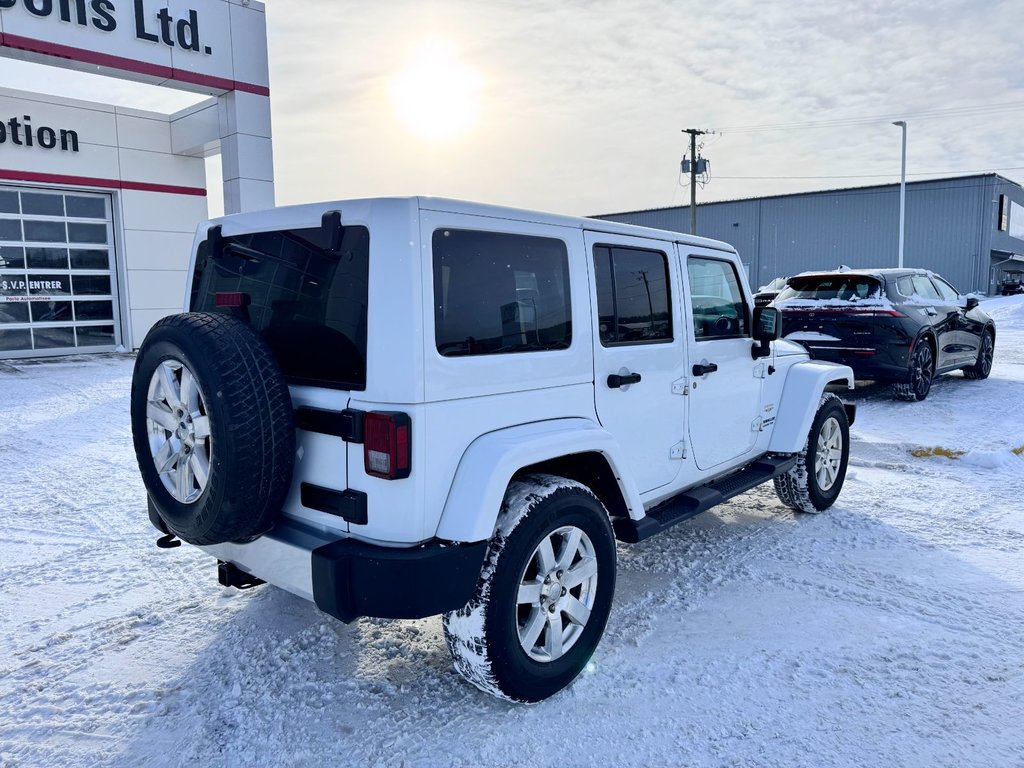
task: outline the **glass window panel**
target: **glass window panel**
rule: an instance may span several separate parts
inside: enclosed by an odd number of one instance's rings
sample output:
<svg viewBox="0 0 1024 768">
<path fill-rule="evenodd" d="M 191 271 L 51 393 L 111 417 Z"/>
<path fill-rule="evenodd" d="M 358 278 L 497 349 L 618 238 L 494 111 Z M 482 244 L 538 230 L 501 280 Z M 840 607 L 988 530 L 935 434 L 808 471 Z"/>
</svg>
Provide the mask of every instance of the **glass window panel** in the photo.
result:
<svg viewBox="0 0 1024 768">
<path fill-rule="evenodd" d="M 113 320 L 113 302 L 109 301 L 79 301 L 75 303 L 75 318 L 77 321 L 100 320 Z"/>
<path fill-rule="evenodd" d="M 71 281 L 69 275 L 39 275 L 29 274 L 28 279 L 28 287 L 30 295 L 47 296 L 60 296 L 71 295 L 70 285 Z"/>
<path fill-rule="evenodd" d="M 0 302 L 0 324 L 7 323 L 25 323 L 29 322 L 29 311 L 27 303 L 21 302 L 12 303 L 8 302 Z"/>
<path fill-rule="evenodd" d="M 68 269 L 68 253 L 67 249 L 61 248 L 49 248 L 29 247 L 25 249 L 27 258 L 27 264 L 30 269 Z"/>
<path fill-rule="evenodd" d="M 13 191 L 6 191 L 0 190 L 0 213 L 19 213 L 18 193 Z"/>
<path fill-rule="evenodd" d="M 697 257 L 691 257 L 686 261 L 691 291 L 692 317 L 695 338 L 699 341 L 720 338 L 734 338 L 748 335 L 747 322 L 748 315 L 745 301 L 736 271 L 731 262 Z"/>
<path fill-rule="evenodd" d="M 622 247 L 596 246 L 594 252 L 599 315 L 599 335 L 603 346 L 669 341 L 673 338 L 671 317 L 667 258 L 662 252 Z"/>
<path fill-rule="evenodd" d="M 32 322 L 69 322 L 73 320 L 71 303 L 66 301 L 47 301 L 43 302 L 30 302 Z"/>
<path fill-rule="evenodd" d="M 0 297 L 4 297 L 19 296 L 23 297 L 28 295 L 28 282 L 24 274 L 8 274 L 0 275 Z"/>
<path fill-rule="evenodd" d="M 58 194 L 46 194 L 22 192 L 21 197 L 22 212 L 26 214 L 56 216 L 64 216 L 63 196 Z"/>
<path fill-rule="evenodd" d="M 369 231 L 363 226 L 345 226 L 338 253 L 329 252 L 322 228 L 269 232 L 226 237 L 219 255 L 210 258 L 205 242 L 198 247 L 191 304 L 193 311 L 218 311 L 214 302 L 217 292 L 244 292 L 251 297 L 249 313 L 252 325 L 263 335 L 286 376 L 293 382 L 360 390 L 365 388 L 366 373 Z"/>
<path fill-rule="evenodd" d="M 932 283 L 927 276 L 921 275 L 916 275 L 911 278 L 914 288 L 914 293 L 919 297 L 928 300 L 939 300 L 940 296 Z"/>
<path fill-rule="evenodd" d="M 82 197 L 67 195 L 65 198 L 68 217 L 89 218 L 105 219 L 107 217 L 106 206 L 106 199 L 94 197 Z"/>
<path fill-rule="evenodd" d="M 0 249 L 0 269 L 13 269 L 24 268 L 25 264 L 25 257 L 24 248 L 13 246 L 2 246 Z"/>
<path fill-rule="evenodd" d="M 959 293 L 949 284 L 942 279 L 932 275 L 932 281 L 937 289 L 943 300 L 953 303 L 956 303 L 959 299 Z"/>
<path fill-rule="evenodd" d="M 72 269 L 93 270 L 106 269 L 110 269 L 110 251 L 103 249 L 70 249 L 70 263 Z"/>
<path fill-rule="evenodd" d="M 67 237 L 66 226 L 64 222 L 48 221 L 24 220 L 24 232 L 26 241 L 45 242 L 58 242 L 62 243 L 67 242 Z"/>
<path fill-rule="evenodd" d="M 71 327 L 59 327 L 55 328 L 47 327 L 37 327 L 33 329 L 35 344 L 35 349 L 52 349 L 74 347 L 75 343 L 74 329 Z"/>
<path fill-rule="evenodd" d="M 69 242 L 74 243 L 87 243 L 106 244 L 108 241 L 106 224 L 76 223 L 67 223 Z"/>
<path fill-rule="evenodd" d="M 569 348 L 572 339 L 567 249 L 563 241 L 551 238 L 467 230 L 436 230 L 433 235 L 434 301 L 436 345 L 439 353 L 447 357 L 557 350 Z"/>
<path fill-rule="evenodd" d="M 31 332 L 27 329 L 0 329 L 0 351 L 23 351 L 32 349 L 32 345 Z"/>
<path fill-rule="evenodd" d="M 22 240 L 22 232 L 20 219 L 0 219 L 0 241 L 18 241 Z"/>
<path fill-rule="evenodd" d="M 97 276 L 75 275 L 71 278 L 75 296 L 92 295 L 111 295 L 111 281 L 109 276 Z"/>
<path fill-rule="evenodd" d="M 115 345 L 114 327 L 112 326 L 78 326 L 77 331 L 78 347 L 95 346 L 111 346 Z"/>
</svg>

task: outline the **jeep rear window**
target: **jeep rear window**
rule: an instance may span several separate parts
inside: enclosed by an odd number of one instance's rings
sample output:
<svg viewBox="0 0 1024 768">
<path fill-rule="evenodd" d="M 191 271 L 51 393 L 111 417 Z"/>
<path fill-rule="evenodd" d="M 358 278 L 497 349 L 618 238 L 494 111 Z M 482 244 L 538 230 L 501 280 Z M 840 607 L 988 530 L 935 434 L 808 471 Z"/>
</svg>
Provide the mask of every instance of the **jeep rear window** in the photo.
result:
<svg viewBox="0 0 1024 768">
<path fill-rule="evenodd" d="M 321 228 L 260 232 L 221 238 L 218 255 L 210 254 L 208 240 L 199 245 L 190 305 L 193 311 L 246 313 L 252 326 L 262 334 L 290 383 L 363 391 L 366 386 L 366 367 L 369 231 L 363 226 L 345 226 L 337 252 L 328 251 L 327 233 Z M 216 293 L 246 293 L 251 304 L 244 310 L 224 310 L 216 308 Z"/>
<path fill-rule="evenodd" d="M 875 277 L 853 274 L 838 274 L 821 276 L 794 277 L 789 279 L 787 288 L 780 293 L 776 300 L 781 301 L 791 299 L 855 301 L 865 299 L 877 299 L 882 297 L 881 283 Z"/>
<path fill-rule="evenodd" d="M 487 355 L 566 349 L 570 346 L 572 337 L 567 248 L 563 241 L 552 238 L 470 230 L 438 229 L 432 237 L 435 329 L 436 348 L 445 357 Z"/>
</svg>

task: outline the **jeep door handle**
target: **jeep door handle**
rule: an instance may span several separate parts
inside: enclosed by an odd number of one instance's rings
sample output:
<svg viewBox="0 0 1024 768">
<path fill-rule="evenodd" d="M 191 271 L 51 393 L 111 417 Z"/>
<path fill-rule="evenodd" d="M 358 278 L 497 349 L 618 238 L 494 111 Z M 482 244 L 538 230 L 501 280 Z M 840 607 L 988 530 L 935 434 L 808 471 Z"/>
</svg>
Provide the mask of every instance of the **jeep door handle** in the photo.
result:
<svg viewBox="0 0 1024 768">
<path fill-rule="evenodd" d="M 692 370 L 693 376 L 703 376 L 709 373 L 717 372 L 718 368 L 717 364 L 713 363 L 709 363 L 705 364 L 694 364 Z"/>
<path fill-rule="evenodd" d="M 609 388 L 620 388 L 621 386 L 639 383 L 641 380 L 641 374 L 637 373 L 630 373 L 628 374 L 610 374 L 607 379 L 607 384 Z"/>
</svg>

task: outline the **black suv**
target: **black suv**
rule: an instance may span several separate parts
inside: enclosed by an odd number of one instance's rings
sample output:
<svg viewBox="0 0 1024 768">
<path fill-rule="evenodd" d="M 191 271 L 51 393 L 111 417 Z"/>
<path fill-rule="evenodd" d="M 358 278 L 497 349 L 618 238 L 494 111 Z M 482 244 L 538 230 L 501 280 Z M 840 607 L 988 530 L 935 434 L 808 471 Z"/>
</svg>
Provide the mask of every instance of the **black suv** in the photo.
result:
<svg viewBox="0 0 1024 768">
<path fill-rule="evenodd" d="M 940 276 L 923 269 L 844 270 L 821 273 L 806 273 L 792 277 L 773 304 L 782 311 L 784 336 L 805 346 L 815 358 L 850 365 L 857 378 L 891 382 L 897 399 L 922 401 L 927 395 L 935 375 L 961 369 L 968 379 L 985 379 L 991 371 L 996 333 L 992 319 L 978 307 L 978 298 L 962 295 Z"/>
</svg>

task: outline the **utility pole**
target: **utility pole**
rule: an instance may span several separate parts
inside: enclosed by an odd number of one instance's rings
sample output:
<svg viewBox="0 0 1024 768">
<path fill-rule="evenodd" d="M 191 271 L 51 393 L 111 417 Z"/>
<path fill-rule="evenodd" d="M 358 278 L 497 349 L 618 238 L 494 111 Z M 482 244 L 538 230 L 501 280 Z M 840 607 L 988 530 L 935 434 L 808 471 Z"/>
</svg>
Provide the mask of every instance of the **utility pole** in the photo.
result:
<svg viewBox="0 0 1024 768">
<path fill-rule="evenodd" d="M 697 136 L 706 134 L 708 131 L 697 129 L 683 129 L 682 132 L 690 134 L 690 234 L 696 235 L 697 231 L 696 200 L 696 183 L 698 163 L 696 153 L 696 142 Z"/>
<path fill-rule="evenodd" d="M 907 123 L 904 121 L 897 121 L 892 124 L 899 127 L 903 130 L 902 132 L 901 174 L 900 193 L 899 230 L 898 257 L 898 267 L 903 269 L 904 263 L 904 244 L 905 220 L 906 165 L 907 141 Z"/>
</svg>

